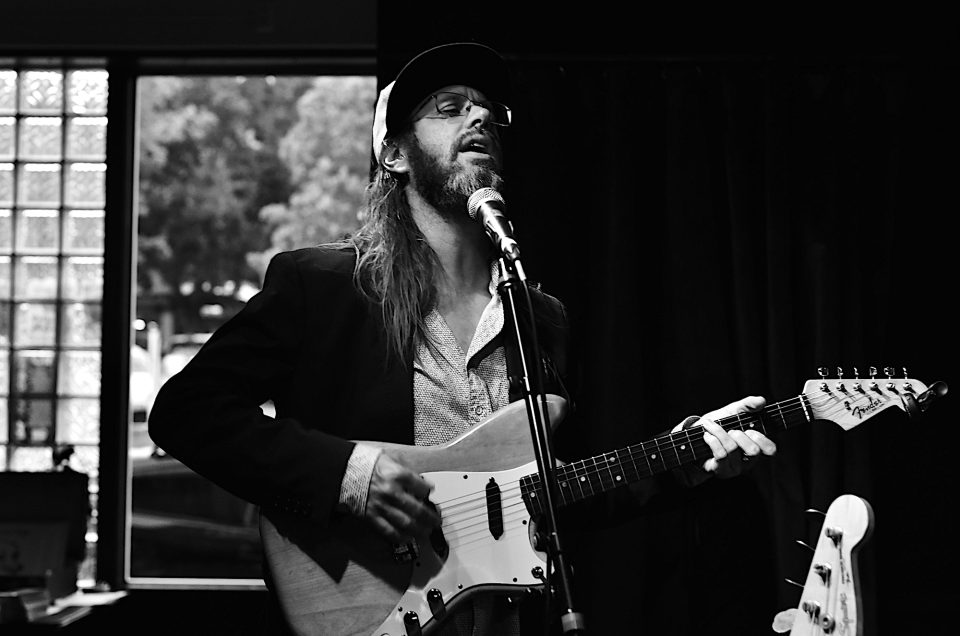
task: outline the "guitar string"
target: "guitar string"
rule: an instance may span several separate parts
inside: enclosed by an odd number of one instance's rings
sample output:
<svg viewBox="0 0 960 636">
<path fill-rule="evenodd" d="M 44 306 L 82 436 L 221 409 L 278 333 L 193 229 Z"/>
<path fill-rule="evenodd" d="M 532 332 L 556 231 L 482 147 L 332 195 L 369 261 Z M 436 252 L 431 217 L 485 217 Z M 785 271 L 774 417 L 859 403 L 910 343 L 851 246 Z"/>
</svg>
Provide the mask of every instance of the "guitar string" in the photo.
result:
<svg viewBox="0 0 960 636">
<path fill-rule="evenodd" d="M 444 506 L 444 517 L 445 521 L 460 527 L 463 522 L 469 519 L 458 519 L 465 514 L 474 514 L 479 510 L 481 514 L 477 517 L 483 522 L 487 516 L 486 493 L 477 492 L 436 503 Z M 717 421 L 721 426 L 732 428 L 742 427 L 745 422 L 749 423 L 755 419 L 759 420 L 764 412 L 770 412 L 775 406 L 781 415 L 786 414 L 794 414 L 803 410 L 802 401 L 804 397 L 815 400 L 814 396 L 800 396 L 768 407 L 763 411 L 725 417 Z M 673 438 L 678 435 L 674 432 L 653 439 L 657 440 L 661 439 L 668 440 L 661 444 L 653 442 L 662 456 L 664 451 L 676 451 L 687 445 L 696 446 L 696 451 L 701 451 L 710 447 L 703 441 L 702 437 L 690 439 L 687 434 L 688 441 L 680 444 L 673 443 Z M 606 463 L 592 468 L 586 468 L 578 473 L 574 467 L 574 477 L 581 477 L 576 483 L 584 483 L 580 481 L 585 477 L 590 477 L 604 473 L 610 473 L 610 467 Z M 637 469 L 635 460 L 636 456 L 643 456 L 645 460 L 647 455 L 642 446 L 651 442 L 644 442 L 641 446 L 640 452 L 631 450 L 627 457 L 632 461 Z M 511 494 L 519 488 L 519 481 L 505 484 L 506 492 L 501 488 L 501 498 L 506 494 Z M 615 476 L 611 474 L 609 486 L 601 477 L 601 492 L 617 485 Z M 587 481 L 587 487 L 592 492 L 585 492 L 581 485 L 581 498 L 594 494 L 592 485 Z M 579 464 L 586 466 L 583 462 L 587 460 L 561 466 L 561 470 Z M 813 408 L 822 409 L 823 403 L 818 399 L 819 404 L 812 404 Z M 801 403 L 799 407 L 794 406 L 784 407 L 784 405 L 793 402 Z M 822 393 L 820 397 L 826 398 L 826 403 L 833 397 Z M 638 478 L 644 478 L 649 475 L 640 475 L 641 471 L 637 468 Z M 842 406 L 836 405 L 838 410 L 844 410 Z M 666 466 L 666 459 L 659 460 Z M 466 506 L 467 510 L 457 510 Z M 597 458 L 591 458 L 595 463 Z M 539 486 L 539 480 L 534 485 Z M 480 505 L 475 505 L 481 500 Z M 693 429 L 687 429 L 686 433 Z M 452 510 L 456 511 L 451 515 Z M 540 476 L 536 474 L 535 478 Z"/>
<path fill-rule="evenodd" d="M 465 513 L 473 516 L 457 520 L 447 514 L 444 518 L 444 526 L 456 528 L 456 545 L 463 546 L 478 541 L 489 531 L 489 522 L 487 513 L 486 496 L 484 492 L 482 505 L 475 505 L 458 513 L 461 518 Z M 505 491 L 501 492 L 501 498 L 512 501 L 506 505 L 501 504 L 501 518 L 504 524 L 504 533 L 509 533 L 513 528 L 506 528 L 507 524 L 527 516 L 526 508 L 521 495 L 515 494 L 519 487 L 519 482 L 509 482 Z M 798 398 L 770 406 L 777 407 L 780 414 L 795 414 L 799 410 L 795 407 L 783 407 L 790 401 L 802 401 L 805 396 L 816 401 L 810 404 L 820 412 L 824 404 L 835 398 L 828 395 L 819 395 L 820 399 L 802 395 Z M 742 427 L 745 420 L 748 424 L 751 419 L 760 419 L 764 411 L 731 416 L 717 420 L 717 423 L 726 428 Z M 662 454 L 664 448 L 675 450 L 688 444 L 692 446 L 697 445 L 701 451 L 708 446 L 700 437 L 680 445 L 666 443 L 658 448 Z M 595 475 L 610 471 L 608 465 L 598 466 L 593 469 L 587 469 L 585 473 Z M 458 498 L 464 501 L 458 506 L 462 507 L 472 499 L 474 504 L 481 498 L 475 492 L 470 495 Z M 595 494 L 592 487 L 588 482 L 589 493 L 583 491 L 581 486 L 581 498 Z M 841 412 L 849 409 L 834 403 L 832 411 Z M 661 437 L 671 440 L 677 436 L 675 432 Z M 615 477 L 611 474 L 610 488 L 616 486 Z M 601 480 L 601 492 L 608 489 L 608 485 Z M 457 497 L 447 501 L 457 501 Z M 631 451 L 631 456 L 638 454 Z M 479 510 L 481 514 L 474 514 Z M 575 471 L 574 476 L 579 476 Z M 764 410 L 770 412 L 770 408 Z"/>
<path fill-rule="evenodd" d="M 663 435 L 644 442 L 627 446 L 631 451 L 623 456 L 624 459 L 633 461 L 638 457 L 650 458 L 657 462 L 654 456 L 658 453 L 649 453 L 643 446 L 654 446 L 661 455 L 666 451 L 676 451 L 689 444 L 699 444 L 701 451 L 708 447 L 702 437 L 690 438 L 689 435 L 692 429 Z M 607 464 L 599 465 L 594 468 L 587 468 L 585 462 L 597 459 L 589 458 L 558 466 L 558 470 L 565 472 L 573 471 L 575 475 L 592 476 L 609 470 Z M 741 425 L 746 421 L 758 418 L 759 414 L 755 413 L 744 414 L 750 418 L 734 416 L 721 419 L 717 422 L 726 428 L 736 428 L 737 423 Z M 459 499 L 469 504 L 474 498 L 486 498 L 485 491 L 477 491 L 447 500 L 434 502 L 440 504 L 452 504 Z M 803 406 L 778 410 L 782 413 L 791 415 L 803 411 Z M 674 444 L 672 438 L 677 437 L 682 432 L 687 439 Z M 583 465 L 584 469 L 577 473 L 577 465 Z M 520 482 L 510 482 L 505 485 L 510 487 Z M 540 475 L 531 475 L 536 479 Z"/>
<path fill-rule="evenodd" d="M 485 535 L 489 527 L 485 493 L 483 495 L 484 502 L 477 506 L 472 506 L 459 514 L 462 518 L 464 512 L 474 516 L 456 520 L 448 515 L 444 515 L 444 525 L 455 527 L 461 539 L 468 536 L 476 536 L 478 540 Z M 507 516 L 516 511 L 521 512 L 520 518 L 526 517 L 526 507 L 521 496 L 516 495 L 519 482 L 510 482 L 502 495 L 506 494 L 513 502 L 505 506 L 501 503 L 501 515 L 504 522 L 516 520 Z M 742 426 L 744 418 L 742 414 L 741 417 L 733 416 L 726 418 L 721 418 L 718 423 L 726 427 L 735 428 L 738 424 Z M 709 446 L 700 438 L 689 441 L 690 446 L 697 445 L 702 449 Z M 781 407 L 787 402 L 773 406 L 780 407 L 780 413 L 796 414 L 797 409 L 793 407 L 785 410 Z M 587 471 L 590 473 L 597 474 L 608 472 L 608 466 L 599 467 Z M 595 494 L 592 488 L 588 482 L 588 487 L 591 492 L 585 493 L 581 487 L 581 498 L 587 496 Z M 474 504 L 479 498 L 473 493 L 466 497 L 472 497 Z M 756 412 L 748 414 L 759 418 L 763 412 Z M 601 492 L 608 489 L 607 484 L 601 483 Z M 615 486 L 615 479 L 611 476 L 611 487 Z M 673 433 L 662 437 L 671 438 L 677 434 Z M 822 403 L 812 405 L 817 408 L 822 408 Z M 845 410 L 837 405 L 834 410 Z M 660 449 L 670 447 L 665 443 Z M 460 544 L 465 545 L 473 541 L 467 541 Z M 475 527 L 479 532 L 472 532 Z M 481 514 L 475 514 L 478 510 Z M 463 522 L 469 522 L 466 526 Z"/>
<path fill-rule="evenodd" d="M 695 451 L 701 451 L 709 448 L 702 438 L 689 438 L 689 434 L 683 436 L 688 438 L 680 444 L 672 443 L 672 438 L 677 436 L 676 432 L 656 438 L 665 440 L 662 445 L 657 442 L 653 444 L 663 457 L 665 451 L 677 451 L 686 445 L 695 446 Z M 582 460 L 559 467 L 559 469 L 569 474 L 572 467 L 574 476 L 582 479 L 577 483 L 583 483 L 582 478 L 611 472 L 608 464 L 597 465 L 593 468 L 587 468 L 585 462 L 590 460 Z M 473 504 L 479 499 L 483 500 L 481 508 L 486 509 L 486 493 L 478 491 L 466 495 L 435 503 L 444 505 L 448 515 L 453 511 L 457 514 L 459 508 Z M 636 463 L 636 457 L 642 456 L 648 465 L 651 458 L 656 463 L 655 453 L 651 454 L 642 447 L 650 444 L 650 442 L 645 442 L 641 445 L 633 445 L 631 449 L 639 447 L 639 451 L 632 450 L 624 456 L 633 463 L 639 478 L 644 478 L 649 475 L 643 475 Z M 722 418 L 718 421 L 722 426 L 734 428 L 738 425 L 742 426 L 744 421 L 748 422 L 759 417 L 762 413 L 754 413 L 744 414 L 748 416 Z M 801 409 L 791 407 L 786 409 L 780 408 L 780 413 L 795 414 Z M 512 489 L 517 486 L 520 482 L 513 482 L 503 485 L 507 488 Z M 581 485 L 581 495 L 586 496 L 593 493 L 583 491 Z M 662 457 L 659 462 L 666 466 L 666 459 Z M 475 507 L 471 506 L 466 512 L 471 512 Z M 601 478 L 601 486 L 607 486 Z M 578 464 L 582 465 L 582 469 L 578 470 Z M 539 486 L 539 481 L 535 481 L 535 486 Z M 533 475 L 536 480 L 540 475 Z M 587 481 L 588 489 L 592 489 Z M 612 475 L 611 480 L 616 481 Z M 652 471 L 650 476 L 656 473 Z M 684 433 L 689 433 L 689 429 Z M 591 458 L 594 462 L 596 458 Z"/>
<path fill-rule="evenodd" d="M 456 530 L 451 541 L 456 547 L 464 547 L 468 545 L 485 539 L 489 529 L 489 523 L 486 513 L 482 511 L 481 515 L 476 515 L 471 519 L 464 519 L 456 522 L 446 518 L 444 526 L 452 526 Z M 514 496 L 510 497 L 512 502 L 502 506 L 502 518 L 506 535 L 512 530 L 522 529 L 522 525 L 518 528 L 507 528 L 508 524 L 527 517 L 526 508 L 521 497 L 511 492 Z M 509 490 L 516 491 L 516 487 Z M 464 521 L 471 521 L 465 525 Z"/>
</svg>

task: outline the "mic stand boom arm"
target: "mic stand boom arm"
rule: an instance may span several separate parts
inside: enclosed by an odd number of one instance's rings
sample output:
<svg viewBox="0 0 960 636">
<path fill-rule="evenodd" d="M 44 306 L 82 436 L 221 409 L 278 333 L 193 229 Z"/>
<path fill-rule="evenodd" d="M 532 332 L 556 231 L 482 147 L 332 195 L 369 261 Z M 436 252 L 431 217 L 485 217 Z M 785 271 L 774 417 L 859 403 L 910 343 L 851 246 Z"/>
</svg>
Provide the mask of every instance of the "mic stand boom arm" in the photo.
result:
<svg viewBox="0 0 960 636">
<path fill-rule="evenodd" d="M 586 634 L 583 615 L 573 609 L 571 574 L 560 539 L 554 502 L 558 493 L 554 471 L 555 461 L 551 450 L 549 416 L 543 384 L 541 356 L 537 339 L 534 313 L 526 278 L 519 260 L 502 257 L 500 261 L 501 279 L 497 289 L 505 308 L 505 313 L 511 319 L 521 367 L 523 391 L 540 478 L 543 485 L 546 548 L 548 559 L 555 564 L 559 579 L 560 604 L 562 608 L 561 625 L 565 634 Z M 530 315 L 530 344 L 525 346 L 518 313 L 515 295 L 518 286 L 522 288 Z M 534 383 L 531 383 L 526 354 L 528 346 L 534 361 Z M 545 581 L 546 593 L 550 597 L 552 582 L 548 576 Z"/>
</svg>

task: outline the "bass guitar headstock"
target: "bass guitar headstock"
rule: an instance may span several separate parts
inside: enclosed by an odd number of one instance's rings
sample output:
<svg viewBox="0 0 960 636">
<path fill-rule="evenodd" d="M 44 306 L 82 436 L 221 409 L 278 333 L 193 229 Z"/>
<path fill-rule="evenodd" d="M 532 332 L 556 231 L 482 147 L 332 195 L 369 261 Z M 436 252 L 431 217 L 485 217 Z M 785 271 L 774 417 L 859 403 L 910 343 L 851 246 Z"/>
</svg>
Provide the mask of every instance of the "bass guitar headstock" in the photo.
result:
<svg viewBox="0 0 960 636">
<path fill-rule="evenodd" d="M 774 621 L 773 630 L 782 633 L 790 629 L 790 636 L 821 636 L 840 633 L 845 636 L 863 636 L 863 612 L 855 554 L 873 530 L 873 511 L 868 501 L 854 495 L 845 494 L 834 500 L 826 514 L 798 606 L 778 614 Z"/>
</svg>

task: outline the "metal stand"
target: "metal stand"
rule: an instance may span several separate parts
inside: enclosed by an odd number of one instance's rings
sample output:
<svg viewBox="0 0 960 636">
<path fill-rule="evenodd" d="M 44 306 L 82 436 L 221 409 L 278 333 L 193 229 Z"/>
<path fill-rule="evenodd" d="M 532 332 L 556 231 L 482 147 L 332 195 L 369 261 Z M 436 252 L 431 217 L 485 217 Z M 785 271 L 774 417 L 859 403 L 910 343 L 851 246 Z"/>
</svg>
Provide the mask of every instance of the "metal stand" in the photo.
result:
<svg viewBox="0 0 960 636">
<path fill-rule="evenodd" d="M 561 610 L 560 620 L 564 634 L 586 634 L 584 616 L 574 609 L 572 597 L 572 578 L 559 534 L 554 502 L 557 495 L 557 486 L 554 471 L 555 463 L 550 442 L 550 430 L 549 415 L 544 391 L 541 358 L 536 331 L 535 318 L 525 275 L 519 259 L 500 258 L 501 280 L 498 290 L 505 308 L 505 314 L 510 316 L 518 348 L 526 407 L 540 478 L 543 485 L 546 549 L 549 563 L 555 563 L 559 581 L 557 588 Z M 515 295 L 520 288 L 524 292 L 526 305 L 530 313 L 530 333 L 529 343 L 525 342 L 517 309 L 518 305 Z M 528 369 L 527 356 L 528 350 L 533 361 L 534 374 L 532 380 Z M 547 576 L 545 583 L 548 599 L 551 592 L 551 580 Z"/>
</svg>

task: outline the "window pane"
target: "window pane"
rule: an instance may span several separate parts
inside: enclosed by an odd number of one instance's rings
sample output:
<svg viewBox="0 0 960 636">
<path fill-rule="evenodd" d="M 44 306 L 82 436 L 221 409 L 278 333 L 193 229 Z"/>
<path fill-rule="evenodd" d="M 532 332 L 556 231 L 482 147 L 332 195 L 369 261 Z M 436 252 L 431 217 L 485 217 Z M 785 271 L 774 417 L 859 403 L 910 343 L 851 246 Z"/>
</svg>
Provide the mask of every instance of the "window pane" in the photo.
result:
<svg viewBox="0 0 960 636">
<path fill-rule="evenodd" d="M 11 304 L 8 302 L 0 301 L 0 346 L 6 347 L 10 345 L 10 312 Z M 0 350 L 0 354 L 6 354 L 6 349 Z M 0 390 L 4 390 L 1 386 Z"/>
<path fill-rule="evenodd" d="M 0 113 L 9 114 L 16 112 L 16 96 L 17 72 L 10 70 L 0 70 Z"/>
<path fill-rule="evenodd" d="M 10 277 L 11 271 L 11 264 L 10 257 L 6 256 L 0 256 L 0 299 L 9 299 L 11 295 Z"/>
<path fill-rule="evenodd" d="M 0 160 L 9 161 L 14 159 L 15 147 L 15 118 L 11 117 L 0 117 Z"/>
<path fill-rule="evenodd" d="M 21 120 L 19 135 L 18 158 L 28 160 L 57 160 L 61 158 L 62 152 L 62 119 L 58 117 L 27 117 Z"/>
<path fill-rule="evenodd" d="M 79 444 L 77 443 L 95 444 L 99 443 L 99 399 L 70 398 L 72 399 L 59 399 L 57 410 L 57 443 Z"/>
<path fill-rule="evenodd" d="M 5 396 L 0 399 L 0 422 L 3 422 L 0 426 L 0 444 L 6 444 L 8 441 L 8 420 L 7 416 L 8 400 Z M 6 447 L 0 449 L 0 453 L 5 457 L 6 453 Z"/>
<path fill-rule="evenodd" d="M 63 276 L 63 298 L 82 300 L 86 299 L 93 300 L 99 300 L 102 296 L 103 270 L 103 257 L 68 257 L 65 261 Z"/>
<path fill-rule="evenodd" d="M 61 112 L 63 107 L 63 74 L 59 71 L 24 71 L 21 78 L 20 93 L 20 112 L 31 114 L 38 113 L 52 113 L 57 114 Z"/>
<path fill-rule="evenodd" d="M 21 447 L 13 449 L 9 469 L 13 471 L 26 471 L 35 472 L 48 471 L 53 468 L 52 453 L 52 449 L 48 447 L 40 448 Z"/>
<path fill-rule="evenodd" d="M 54 257 L 39 257 L 16 257 L 15 262 L 15 294 L 17 298 L 28 299 L 47 299 L 54 300 L 57 296 L 57 267 L 58 259 Z"/>
<path fill-rule="evenodd" d="M 87 474 L 91 479 L 91 491 L 95 490 L 96 486 L 96 479 L 99 473 L 99 450 L 98 446 L 77 444 L 75 447 L 75 452 L 70 461 L 70 465 L 73 469 Z M 97 515 L 96 510 L 92 510 L 92 514 L 95 519 Z M 95 505 L 96 499 L 95 494 L 92 498 Z"/>
<path fill-rule="evenodd" d="M 101 339 L 101 307 L 99 303 L 78 303 L 64 303 L 62 313 L 62 343 L 69 346 L 99 346 Z"/>
<path fill-rule="evenodd" d="M 61 201 L 61 166 L 57 164 L 35 164 L 23 164 L 18 171 L 17 197 L 19 204 L 26 206 L 51 207 L 59 206 Z"/>
<path fill-rule="evenodd" d="M 25 209 L 18 212 L 16 231 L 18 251 L 57 251 L 59 244 L 59 214 L 58 210 L 42 209 Z"/>
<path fill-rule="evenodd" d="M 106 131 L 107 117 L 78 117 L 68 120 L 67 158 L 75 160 L 104 160 L 106 147 Z"/>
<path fill-rule="evenodd" d="M 47 350 L 25 350 L 14 352 L 14 374 L 15 380 L 14 389 L 18 394 L 31 393 L 54 393 L 55 352 Z"/>
<path fill-rule="evenodd" d="M 106 166 L 102 163 L 77 163 L 69 165 L 67 177 L 65 202 L 69 205 L 82 206 L 93 206 L 100 207 L 104 205 L 105 197 L 105 178 Z"/>
<path fill-rule="evenodd" d="M 64 229 L 64 251 L 76 253 L 83 252 L 102 253 L 104 237 L 104 210 L 69 210 L 67 214 Z"/>
<path fill-rule="evenodd" d="M 0 350 L 0 379 L 0 395 L 7 395 L 9 391 L 9 353 L 5 350 Z M 6 415 L 6 399 L 3 399 L 3 405 L 4 409 L 2 417 L 0 417 L 0 427 L 5 434 L 8 422 Z"/>
<path fill-rule="evenodd" d="M 14 399 L 15 408 L 14 417 L 14 443 L 23 445 L 34 444 L 43 444 L 53 442 L 53 422 L 52 399 Z"/>
<path fill-rule="evenodd" d="M 52 303 L 17 303 L 14 318 L 14 344 L 18 346 L 55 346 L 56 334 L 56 306 Z"/>
<path fill-rule="evenodd" d="M 9 206 L 13 204 L 14 180 L 14 167 L 12 163 L 0 163 L 0 205 Z"/>
<path fill-rule="evenodd" d="M 62 395 L 98 396 L 100 391 L 101 367 L 101 355 L 99 351 L 62 351 L 60 354 L 59 385 L 58 393 Z"/>
<path fill-rule="evenodd" d="M 69 72 L 68 79 L 69 93 L 67 103 L 68 112 L 80 114 L 106 114 L 108 89 L 108 73 L 104 70 L 79 70 Z"/>
<path fill-rule="evenodd" d="M 11 210 L 7 209 L 0 209 L 0 252 L 9 253 L 12 249 L 12 229 L 13 223 Z"/>
</svg>

